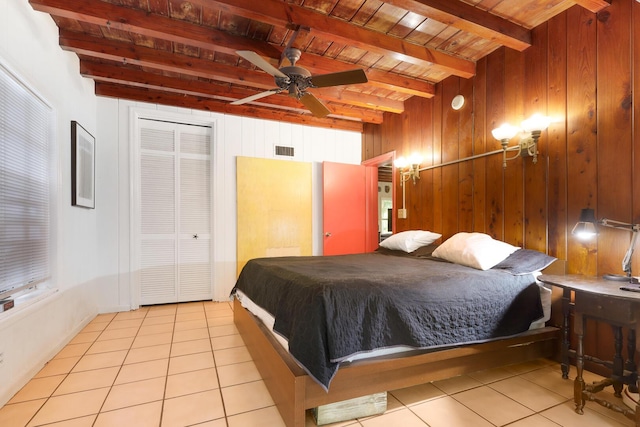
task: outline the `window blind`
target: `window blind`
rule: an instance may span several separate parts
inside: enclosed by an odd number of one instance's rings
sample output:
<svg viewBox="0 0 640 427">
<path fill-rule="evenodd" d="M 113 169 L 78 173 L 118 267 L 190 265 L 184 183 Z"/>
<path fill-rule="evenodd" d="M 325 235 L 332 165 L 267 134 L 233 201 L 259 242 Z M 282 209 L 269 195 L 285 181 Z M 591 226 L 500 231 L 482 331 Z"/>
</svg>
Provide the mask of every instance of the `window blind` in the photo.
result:
<svg viewBox="0 0 640 427">
<path fill-rule="evenodd" d="M 21 289 L 33 286 L 46 280 L 49 276 L 49 253 L 50 249 L 49 210 L 50 171 L 49 148 L 48 144 L 52 137 L 52 112 L 49 106 L 0 64 L 0 299 Z"/>
</svg>

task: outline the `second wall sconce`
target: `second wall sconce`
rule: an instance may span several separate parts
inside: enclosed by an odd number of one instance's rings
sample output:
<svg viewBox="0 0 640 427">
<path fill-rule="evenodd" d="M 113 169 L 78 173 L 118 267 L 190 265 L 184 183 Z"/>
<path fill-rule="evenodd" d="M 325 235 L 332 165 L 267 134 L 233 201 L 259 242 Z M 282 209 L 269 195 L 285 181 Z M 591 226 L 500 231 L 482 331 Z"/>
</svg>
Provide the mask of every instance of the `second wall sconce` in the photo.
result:
<svg viewBox="0 0 640 427">
<path fill-rule="evenodd" d="M 419 172 L 419 166 L 422 161 L 422 157 L 414 152 L 407 160 L 403 157 L 398 158 L 394 162 L 394 166 L 400 171 L 401 185 L 405 185 L 403 184 L 410 179 L 412 179 L 415 186 L 417 180 L 420 179 Z"/>
<path fill-rule="evenodd" d="M 493 137 L 501 142 L 503 151 L 503 167 L 506 168 L 507 161 L 512 160 L 518 157 L 532 157 L 533 164 L 537 163 L 537 157 L 538 151 L 537 146 L 541 133 L 550 125 L 550 119 L 540 114 L 535 114 L 522 122 L 520 127 L 513 126 L 507 123 L 504 124 L 499 127 L 492 130 Z M 520 141 L 518 146 L 508 147 L 509 140 L 516 136 L 521 131 Z M 507 151 L 518 151 L 518 155 L 508 158 L 507 156 Z"/>
</svg>

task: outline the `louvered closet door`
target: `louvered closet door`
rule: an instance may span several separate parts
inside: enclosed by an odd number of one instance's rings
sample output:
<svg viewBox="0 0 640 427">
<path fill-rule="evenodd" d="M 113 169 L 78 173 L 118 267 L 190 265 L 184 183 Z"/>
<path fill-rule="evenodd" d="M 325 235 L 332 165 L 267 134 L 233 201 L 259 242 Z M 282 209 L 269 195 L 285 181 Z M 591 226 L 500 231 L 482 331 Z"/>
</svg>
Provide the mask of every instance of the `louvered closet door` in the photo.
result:
<svg viewBox="0 0 640 427">
<path fill-rule="evenodd" d="M 137 194 L 139 218 L 138 246 L 140 305 L 203 300 L 212 299 L 211 272 L 211 159 L 210 128 L 140 119 L 139 144 L 139 184 Z"/>
</svg>

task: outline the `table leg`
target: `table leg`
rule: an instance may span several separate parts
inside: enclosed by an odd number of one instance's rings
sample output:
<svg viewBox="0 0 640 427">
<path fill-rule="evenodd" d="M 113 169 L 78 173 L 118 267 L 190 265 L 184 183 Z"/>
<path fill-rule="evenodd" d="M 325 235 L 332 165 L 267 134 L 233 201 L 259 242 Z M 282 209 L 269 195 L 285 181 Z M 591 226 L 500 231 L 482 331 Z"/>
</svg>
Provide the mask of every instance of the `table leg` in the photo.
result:
<svg viewBox="0 0 640 427">
<path fill-rule="evenodd" d="M 624 374 L 623 369 L 623 359 L 622 355 L 623 339 L 622 328 L 618 326 L 613 326 L 614 339 L 614 343 L 615 353 L 613 358 L 612 371 L 614 394 L 614 396 L 618 397 L 622 397 L 621 393 L 623 388 L 623 384 L 621 380 Z"/>
<path fill-rule="evenodd" d="M 576 362 L 577 374 L 574 384 L 574 400 L 576 408 L 575 411 L 579 414 L 583 414 L 583 410 L 585 403 L 583 393 L 585 387 L 585 383 L 583 378 L 584 360 L 583 338 L 584 334 L 584 318 L 582 314 L 576 313 L 575 318 L 575 326 L 577 337 Z"/>
<path fill-rule="evenodd" d="M 627 348 L 628 354 L 628 358 L 625 364 L 625 369 L 632 373 L 631 381 L 632 381 L 628 388 L 630 392 L 634 393 L 638 393 L 637 380 L 637 366 L 635 362 L 636 342 L 636 333 L 635 329 L 630 329 L 628 333 Z"/>
<path fill-rule="evenodd" d="M 565 288 L 563 291 L 562 303 L 563 315 L 562 336 L 561 353 L 561 363 L 562 379 L 568 379 L 569 367 L 569 351 L 570 347 L 569 332 L 569 322 L 571 298 L 571 290 Z"/>
</svg>

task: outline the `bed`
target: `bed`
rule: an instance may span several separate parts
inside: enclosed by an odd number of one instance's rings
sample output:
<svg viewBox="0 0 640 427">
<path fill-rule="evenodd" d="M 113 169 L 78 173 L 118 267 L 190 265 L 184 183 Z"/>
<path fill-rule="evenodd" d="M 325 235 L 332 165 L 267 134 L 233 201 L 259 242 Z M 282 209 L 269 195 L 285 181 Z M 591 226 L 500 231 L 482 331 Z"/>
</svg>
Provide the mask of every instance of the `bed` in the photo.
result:
<svg viewBox="0 0 640 427">
<path fill-rule="evenodd" d="M 505 268 L 477 269 L 433 257 L 431 253 L 418 256 L 392 250 L 372 253 L 329 257 L 290 257 L 253 259 L 244 267 L 233 290 L 235 322 L 287 426 L 304 427 L 306 410 L 330 403 L 432 381 L 468 372 L 552 355 L 555 351 L 558 330 L 542 326 L 530 330 L 531 325 L 546 315 L 540 297 L 542 289 L 531 272 L 513 274 L 513 269 Z M 272 319 L 269 327 L 253 313 L 256 307 Z"/>
</svg>

